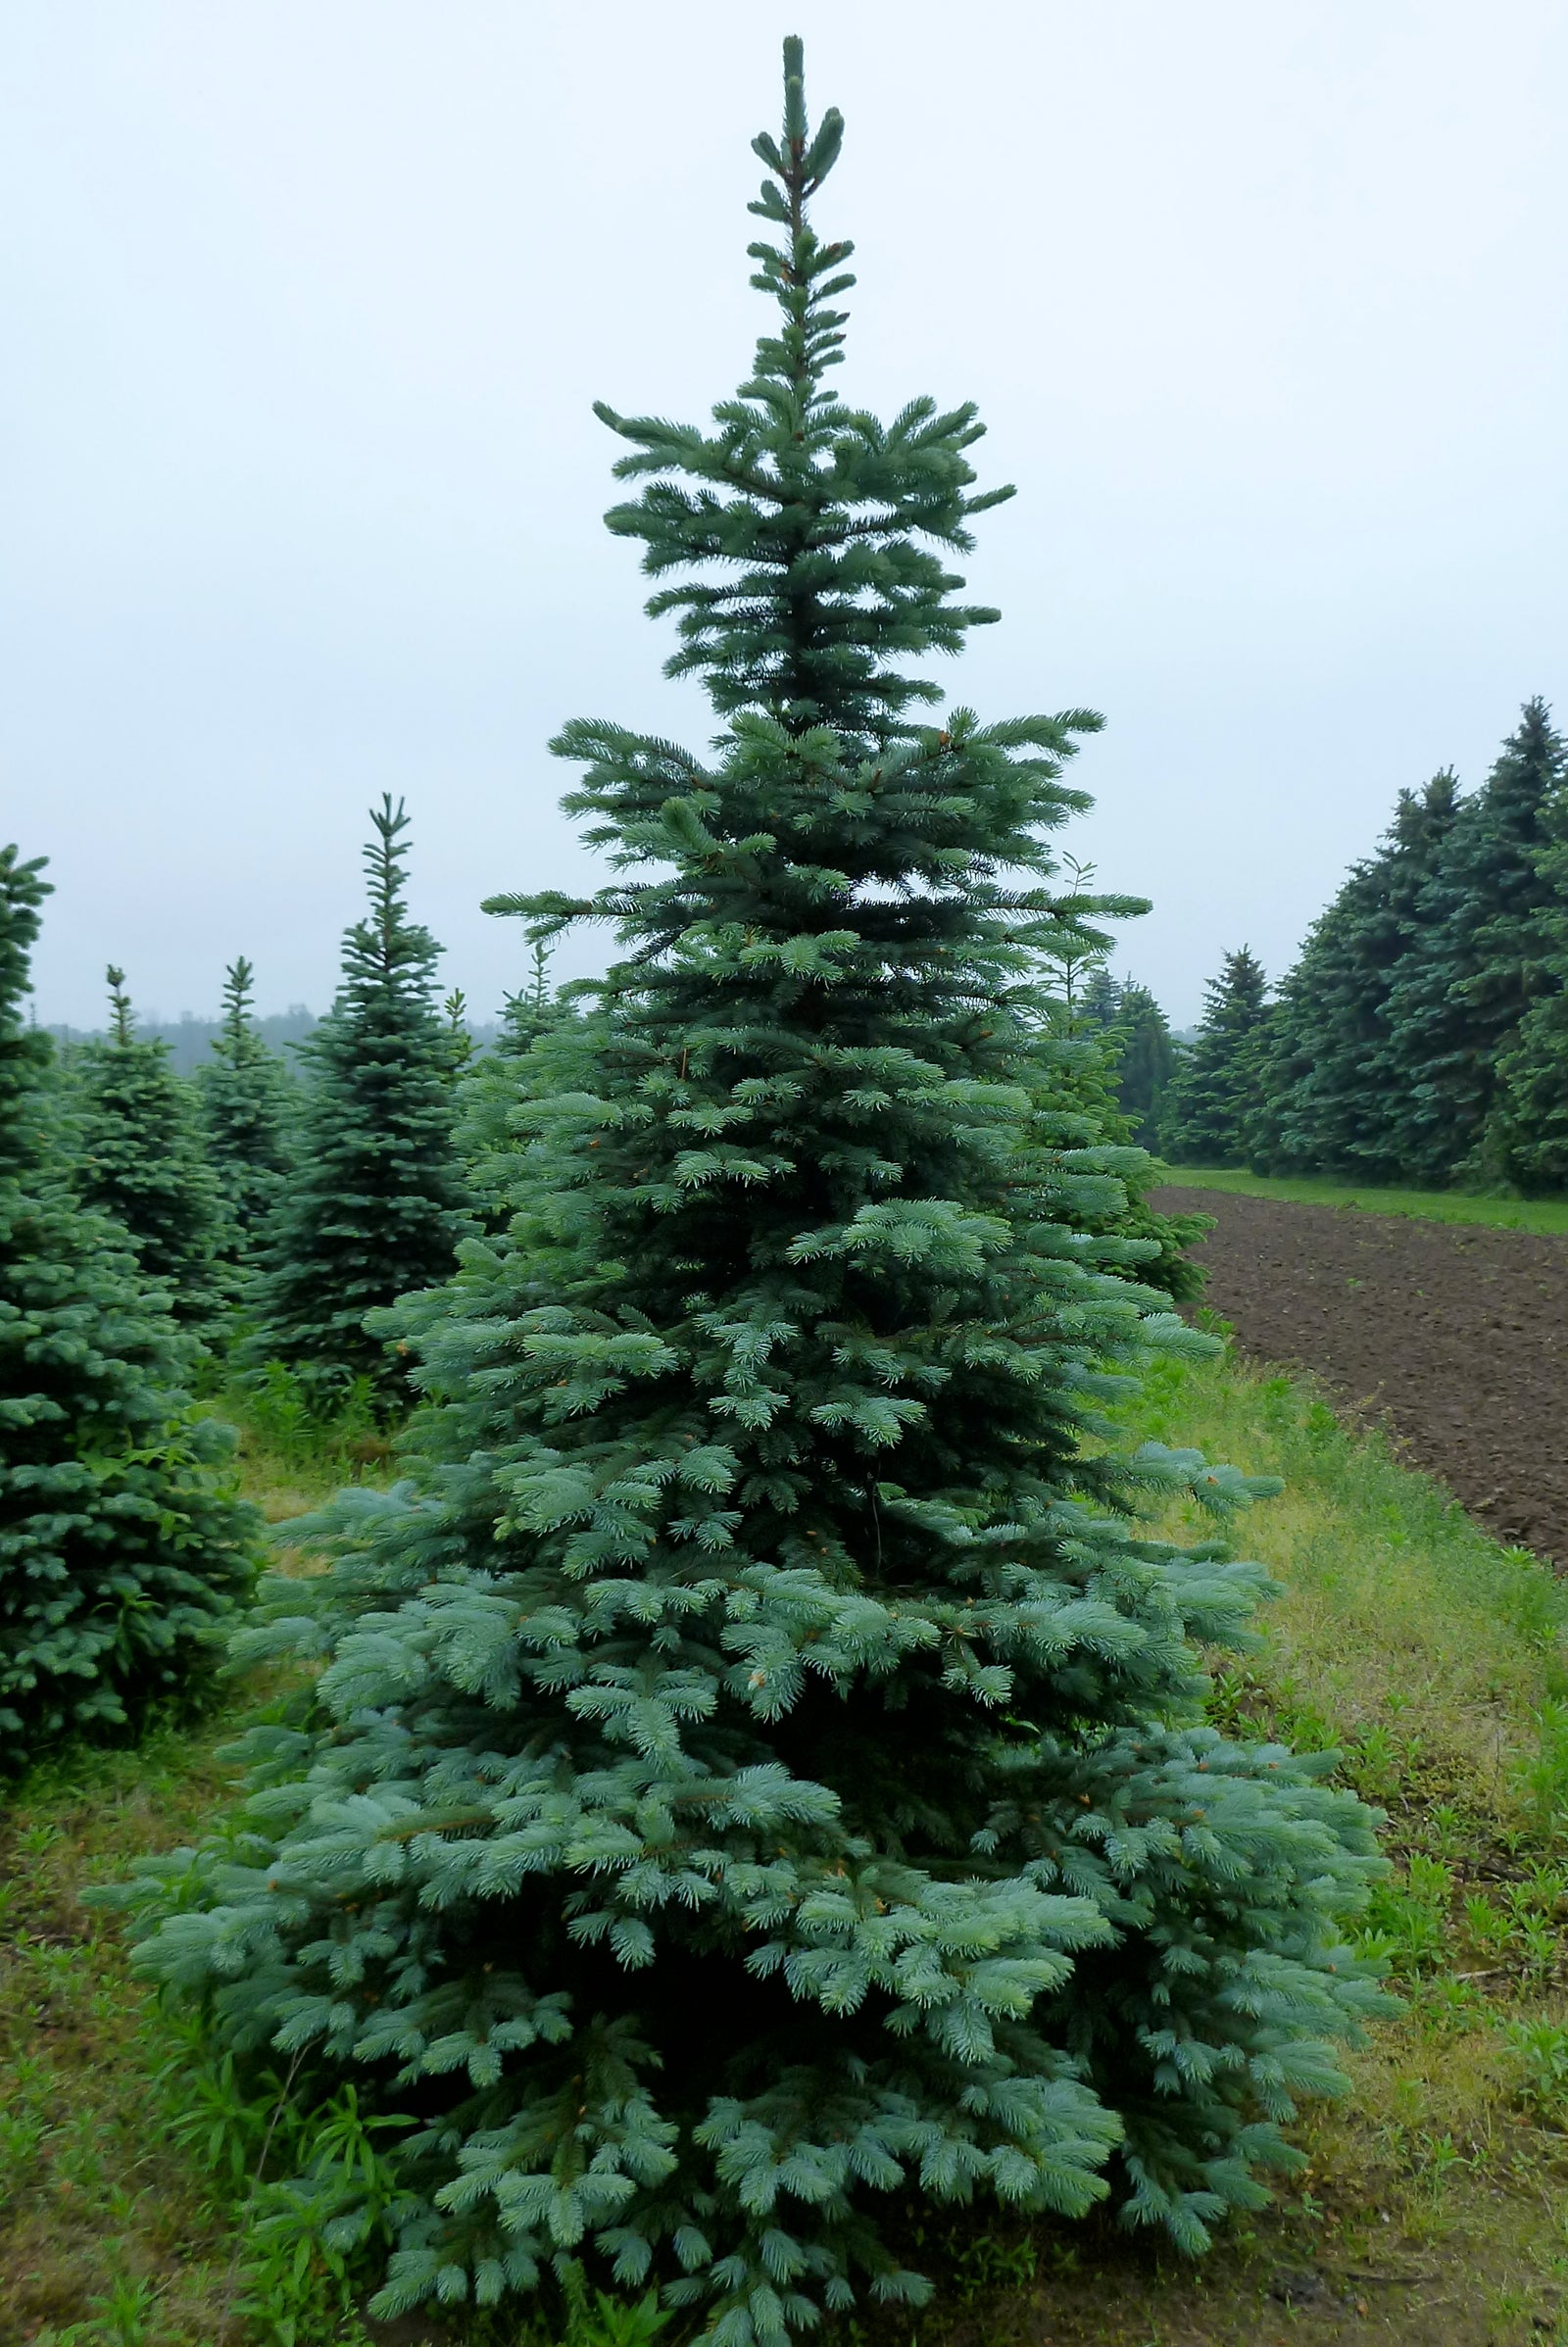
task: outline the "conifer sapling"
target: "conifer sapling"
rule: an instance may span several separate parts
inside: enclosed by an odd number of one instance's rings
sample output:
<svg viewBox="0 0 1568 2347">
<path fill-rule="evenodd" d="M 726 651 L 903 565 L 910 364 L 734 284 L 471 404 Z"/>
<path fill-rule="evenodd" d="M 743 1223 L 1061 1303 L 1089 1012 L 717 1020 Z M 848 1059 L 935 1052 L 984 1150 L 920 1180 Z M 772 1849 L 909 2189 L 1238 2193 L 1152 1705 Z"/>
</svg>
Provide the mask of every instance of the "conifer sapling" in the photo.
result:
<svg viewBox="0 0 1568 2347">
<path fill-rule="evenodd" d="M 196 1094 L 173 1068 L 165 1039 L 138 1035 L 122 969 L 109 967 L 111 1020 L 108 1035 L 79 1047 L 71 1062 L 79 1108 L 79 1191 L 85 1204 L 116 1219 L 128 1235 L 148 1282 L 166 1293 L 167 1306 L 183 1328 L 207 1342 L 218 1340 L 229 1298 L 227 1225 L 223 1195 L 207 1152 Z"/>
<path fill-rule="evenodd" d="M 300 1127 L 299 1168 L 268 1226 L 254 1306 L 259 1327 L 245 1347 L 252 1361 L 274 1359 L 330 1387 L 364 1376 L 391 1402 L 405 1395 L 398 1358 L 364 1326 L 367 1313 L 447 1275 L 465 1223 L 465 1193 L 454 1145 L 453 1034 L 434 1005 L 434 972 L 440 950 L 426 929 L 410 918 L 406 901 L 409 817 L 388 796 L 370 814 L 373 835 L 364 856 L 369 888 L 369 913 L 346 932 L 340 985 L 332 1008 L 299 1050 L 309 1077 Z"/>
<path fill-rule="evenodd" d="M 210 1161 L 220 1179 L 226 1207 L 230 1252 L 241 1261 L 252 1252 L 266 1218 L 275 1204 L 292 1162 L 292 1129 L 296 1090 L 285 1062 L 265 1041 L 252 1010 L 253 966 L 242 955 L 226 969 L 221 1028 L 196 1077 Z"/>
</svg>

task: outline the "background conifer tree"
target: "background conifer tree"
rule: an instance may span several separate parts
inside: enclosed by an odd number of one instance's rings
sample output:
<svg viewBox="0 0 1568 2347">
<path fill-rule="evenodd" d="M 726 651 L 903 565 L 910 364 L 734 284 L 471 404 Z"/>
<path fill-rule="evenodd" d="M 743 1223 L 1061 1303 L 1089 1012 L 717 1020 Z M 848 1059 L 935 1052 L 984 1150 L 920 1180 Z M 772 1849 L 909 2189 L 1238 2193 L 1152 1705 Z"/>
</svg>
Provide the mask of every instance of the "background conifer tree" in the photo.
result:
<svg viewBox="0 0 1568 2347">
<path fill-rule="evenodd" d="M 368 915 L 346 931 L 340 985 L 331 1010 L 299 1050 L 309 1075 L 300 1124 L 299 1168 L 268 1226 L 254 1306 L 258 1325 L 245 1349 L 252 1360 L 273 1359 L 331 1382 L 364 1375 L 391 1398 L 402 1392 L 402 1373 L 383 1342 L 364 1329 L 366 1313 L 448 1275 L 464 1225 L 465 1195 L 455 1149 L 451 1037 L 432 998 L 439 948 L 426 929 L 410 919 L 406 903 L 407 813 L 388 797 L 370 814 L 373 836 L 364 852 L 370 897 Z"/>
<path fill-rule="evenodd" d="M 142 1964 L 208 2001 L 220 2040 L 269 2062 L 286 2045 L 302 2091 L 419 2118 L 377 2138 L 408 2200 L 379 2314 L 449 2296 L 489 2300 L 589 2267 L 631 2290 L 652 2274 L 721 2347 L 777 2347 L 869 2274 L 884 2296 L 919 2296 L 875 2222 L 886 2193 L 1081 2214 L 1103 2194 L 1196 2249 L 1227 2207 L 1255 2205 L 1295 2096 L 1334 2086 L 1327 2047 L 1374 1993 L 1336 1931 L 1375 1864 L 1366 1813 L 1280 1746 L 1232 1745 L 1200 1723 L 1204 1680 L 1189 1638 L 1245 1640 L 1259 1572 L 1147 1537 L 1127 1511 L 1180 1489 L 1224 1510 L 1250 1487 L 1190 1454 L 1102 1446 L 1099 1400 L 1154 1342 L 1203 1346 L 1121 1273 L 1141 1250 L 1068 1226 L 1105 1178 L 1061 1150 L 1050 1201 L 1025 1170 L 1042 951 L 1103 941 L 1055 894 L 1044 837 L 1085 801 L 1059 779 L 1086 712 L 981 724 L 906 665 L 994 615 L 955 600 L 974 513 L 974 411 L 913 400 L 887 425 L 832 397 L 849 246 L 817 240 L 805 211 L 839 151 L 839 117 L 807 125 L 798 42 L 788 42 L 783 135 L 762 137 L 757 279 L 778 309 L 750 379 L 705 430 L 606 414 L 647 489 L 609 517 L 644 554 L 681 632 L 672 669 L 699 673 L 729 724 L 710 758 L 601 719 L 568 724 L 556 746 L 588 769 L 570 803 L 630 875 L 592 900 L 514 900 L 543 934 L 582 914 L 616 921 L 623 946 L 592 1015 L 544 1038 L 505 1242 L 467 1247 L 454 1283 L 395 1314 L 423 1361 L 414 1488 L 351 1494 L 316 1528 L 333 1569 L 282 1590 L 256 1647 L 315 1651 L 325 1665 L 298 1726 L 259 1732 L 253 1839 L 181 1862 Z"/>
<path fill-rule="evenodd" d="M 453 989 L 444 1000 L 442 1006 L 445 1020 L 449 1071 L 454 1081 L 461 1079 L 468 1072 L 474 1057 L 474 1045 L 472 1033 L 468 1024 L 466 999 L 461 989 Z"/>
<path fill-rule="evenodd" d="M 1568 1191 L 1568 788 L 1560 785 L 1544 804 L 1536 867 L 1545 897 L 1533 915 L 1528 963 L 1537 992 L 1513 1043 L 1498 1058 L 1489 1153 L 1504 1177 L 1529 1197 Z"/>
<path fill-rule="evenodd" d="M 541 940 L 533 946 L 530 982 L 525 988 L 506 997 L 501 1029 L 495 1048 L 499 1053 L 519 1057 L 527 1053 L 536 1040 L 551 1029 L 566 1011 L 552 993 L 549 982 L 549 947 Z"/>
<path fill-rule="evenodd" d="M 1398 1080 L 1391 1153 L 1407 1180 L 1443 1183 L 1454 1177 L 1496 1178 L 1481 1147 L 1494 1093 L 1497 1061 L 1510 1048 L 1536 995 L 1549 990 L 1536 920 L 1551 894 L 1539 869 L 1543 810 L 1561 788 L 1567 754 L 1543 700 L 1527 703 L 1485 786 L 1460 806 L 1417 905 L 1418 948 L 1404 963 L 1389 995 L 1390 1070 Z"/>
<path fill-rule="evenodd" d="M 1226 954 L 1220 973 L 1206 985 L 1204 1013 L 1191 1050 L 1181 1061 L 1166 1093 L 1160 1118 L 1161 1143 L 1166 1153 L 1177 1162 L 1222 1166 L 1242 1163 L 1260 1098 L 1260 1068 L 1267 1024 L 1267 976 L 1246 947 Z"/>
<path fill-rule="evenodd" d="M 121 1731 L 154 1704 L 189 1690 L 217 1661 L 230 1605 L 249 1587 L 253 1522 L 220 1480 L 227 1431 L 191 1418 L 181 1387 L 197 1355 L 191 1341 L 176 1334 L 119 1226 L 81 1206 L 73 1185 L 66 1116 L 49 1038 L 23 1022 L 30 953 L 46 893 L 41 860 L 22 862 L 14 845 L 0 852 L 0 1771 L 13 1772 L 67 1736 Z"/>
<path fill-rule="evenodd" d="M 1083 987 L 1080 1007 L 1080 1017 L 1085 1028 L 1102 1035 L 1107 1034 L 1118 1024 L 1124 989 L 1101 958 L 1095 962 Z"/>
<path fill-rule="evenodd" d="M 531 983 L 505 998 L 503 1017 L 494 1047 L 479 1059 L 465 1090 L 458 1143 L 478 1215 L 491 1229 L 504 1229 L 510 1216 L 509 1188 L 515 1159 L 519 1115 L 539 1085 L 550 1082 L 550 1062 L 534 1052 L 534 1046 L 577 1013 L 551 991 L 548 975 L 550 950 L 542 940 L 533 946 Z"/>
<path fill-rule="evenodd" d="M 1416 968 L 1424 950 L 1423 893 L 1443 857 L 1458 809 L 1457 779 L 1451 768 L 1439 771 L 1420 791 L 1401 791 L 1389 831 L 1374 856 L 1354 866 L 1336 898 L 1310 929 L 1298 961 L 1282 982 L 1269 1023 L 1249 1156 L 1258 1170 L 1324 1172 L 1392 1183 L 1402 1177 L 1400 1128 L 1409 1080 L 1402 1040 L 1396 1043 L 1388 1020 L 1391 991 Z"/>
<path fill-rule="evenodd" d="M 229 1251 L 237 1261 L 249 1257 L 291 1165 L 297 1088 L 283 1059 L 264 1040 L 252 1010 L 253 966 L 241 955 L 225 972 L 222 1025 L 195 1078 L 210 1162 L 220 1183 L 229 1234 Z"/>
<path fill-rule="evenodd" d="M 1147 1200 L 1158 1168 L 1136 1140 L 1133 1120 L 1119 1104 L 1120 1060 L 1128 1032 L 1118 1021 L 1125 989 L 1109 978 L 1102 960 L 1093 961 L 1086 976 L 1071 953 L 1061 961 L 1043 954 L 1048 992 L 1045 1021 L 1036 1038 L 1033 1106 L 1020 1165 L 1039 1182 L 1042 1208 L 1073 1229 L 1130 1240 L 1146 1250 L 1144 1260 L 1127 1262 L 1126 1273 L 1176 1302 L 1197 1300 L 1205 1276 L 1188 1251 L 1213 1225 L 1211 1216 L 1159 1214 Z M 1097 1170 L 1103 1177 L 1101 1195 L 1093 1204 L 1085 1202 L 1085 1177 Z M 1117 910 L 1147 909 L 1136 900 L 1119 900 Z M 1069 1176 L 1058 1191 L 1054 1180 L 1059 1165 Z M 1070 899 L 1059 899 L 1058 912 L 1074 911 Z M 1073 870 L 1073 883 L 1081 890 L 1084 868 Z M 1094 908 L 1087 898 L 1079 909 L 1085 915 Z"/>
<path fill-rule="evenodd" d="M 1118 1108 L 1128 1121 L 1129 1139 L 1139 1147 L 1152 1150 L 1158 1146 L 1163 1105 L 1180 1061 L 1167 1017 L 1152 992 L 1130 978 L 1120 987 L 1113 1037 L 1117 1070 L 1116 1100 Z"/>
<path fill-rule="evenodd" d="M 109 967 L 111 1018 L 108 1035 L 77 1047 L 71 1061 L 79 1114 L 79 1189 L 84 1204 L 119 1221 L 129 1237 L 148 1281 L 167 1294 L 168 1306 L 180 1326 L 209 1343 L 218 1340 L 230 1297 L 225 1255 L 229 1250 L 223 1196 L 207 1154 L 198 1101 L 192 1086 L 172 1070 L 167 1042 L 137 1034 L 122 969 Z"/>
</svg>

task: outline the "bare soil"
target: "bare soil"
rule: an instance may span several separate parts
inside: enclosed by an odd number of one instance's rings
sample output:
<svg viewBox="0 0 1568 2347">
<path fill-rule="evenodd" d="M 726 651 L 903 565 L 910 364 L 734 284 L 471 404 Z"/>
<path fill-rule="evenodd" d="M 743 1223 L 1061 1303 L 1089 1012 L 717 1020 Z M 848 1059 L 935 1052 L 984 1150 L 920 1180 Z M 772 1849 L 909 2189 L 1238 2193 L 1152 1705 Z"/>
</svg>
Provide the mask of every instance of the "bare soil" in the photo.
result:
<svg viewBox="0 0 1568 2347">
<path fill-rule="evenodd" d="M 1568 1572 L 1568 1240 L 1182 1187 L 1151 1194 L 1163 1211 L 1209 1213 L 1217 1226 L 1194 1252 L 1208 1274 L 1203 1303 L 1233 1325 L 1241 1346 L 1255 1357 L 1310 1370 L 1344 1400 L 1391 1430 L 1407 1460 L 1440 1478 L 1470 1512 L 1504 1542 L 1524 1545 Z"/>
</svg>

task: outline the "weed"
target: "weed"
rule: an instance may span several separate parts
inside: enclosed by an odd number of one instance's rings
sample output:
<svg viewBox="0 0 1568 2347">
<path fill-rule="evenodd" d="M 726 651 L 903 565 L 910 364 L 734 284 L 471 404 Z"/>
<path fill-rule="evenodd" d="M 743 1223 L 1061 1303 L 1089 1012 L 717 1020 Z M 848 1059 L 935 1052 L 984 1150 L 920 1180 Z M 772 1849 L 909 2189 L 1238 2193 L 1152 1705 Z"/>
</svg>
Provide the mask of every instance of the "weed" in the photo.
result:
<svg viewBox="0 0 1568 2347">
<path fill-rule="evenodd" d="M 565 2265 L 564 2286 L 566 2305 L 566 2321 L 564 2347 L 649 2347 L 671 2319 L 659 2303 L 658 2292 L 650 2291 L 637 2301 L 616 2300 L 598 2290 L 590 2294 L 581 2265 L 573 2259 Z"/>
<path fill-rule="evenodd" d="M 1504 2033 L 1513 2064 L 1516 2095 L 1522 2106 L 1544 2126 L 1568 2130 L 1568 2024 L 1544 2020 L 1508 2024 Z"/>
<path fill-rule="evenodd" d="M 1540 1834 L 1550 1841 L 1568 1840 L 1568 1702 L 1548 1698 L 1532 1716 L 1538 1738 L 1537 1749 L 1520 1770 L 1521 1789 Z"/>
<path fill-rule="evenodd" d="M 232 1397 L 239 1402 L 238 1414 L 265 1445 L 289 1467 L 329 1466 L 343 1473 L 367 1464 L 384 1464 L 390 1452 L 385 1424 L 378 1410 L 374 1383 L 367 1376 L 324 1383 L 274 1359 L 246 1379 Z"/>
</svg>

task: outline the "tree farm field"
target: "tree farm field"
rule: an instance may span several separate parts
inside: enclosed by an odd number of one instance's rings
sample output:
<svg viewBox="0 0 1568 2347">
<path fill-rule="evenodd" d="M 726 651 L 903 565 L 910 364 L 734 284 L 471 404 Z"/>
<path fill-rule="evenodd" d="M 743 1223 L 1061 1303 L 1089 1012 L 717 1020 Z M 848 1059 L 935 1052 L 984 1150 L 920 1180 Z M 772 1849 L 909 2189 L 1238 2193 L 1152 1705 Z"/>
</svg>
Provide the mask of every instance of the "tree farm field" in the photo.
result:
<svg viewBox="0 0 1568 2347">
<path fill-rule="evenodd" d="M 1184 1171 L 1158 1200 L 1210 1214 L 1216 1226 L 1196 1251 L 1207 1274 L 1205 1297 L 1257 1359 L 1298 1364 L 1321 1377 L 1343 1400 L 1384 1424 L 1413 1462 L 1433 1473 L 1502 1540 L 1522 1543 L 1560 1565 L 1568 1563 L 1568 1462 L 1561 1432 L 1568 1420 L 1568 1211 L 1561 1203 L 1440 1197 L 1429 1202 L 1449 1211 L 1440 1222 L 1420 1194 L 1399 1194 L 1385 1211 L 1375 1190 L 1337 1192 L 1327 1183 L 1290 1184 Z M 1483 1217 L 1488 1209 L 1533 1219 L 1510 1227 Z"/>
<path fill-rule="evenodd" d="M 886 417 L 838 394 L 857 280 L 834 181 L 844 117 L 808 104 L 804 42 L 788 34 L 743 223 L 760 329 L 737 389 L 696 425 L 667 419 L 657 337 L 627 337 L 594 410 L 670 679 L 707 697 L 706 748 L 623 720 L 610 644 L 579 635 L 610 715 L 548 715 L 596 877 L 587 895 L 475 853 L 470 909 L 515 924 L 500 1018 L 478 1026 L 419 907 L 426 823 L 448 860 L 478 845 L 428 778 L 373 805 L 330 1006 L 284 1060 L 258 1009 L 285 966 L 234 953 L 207 1058 L 179 1073 L 116 895 L 103 1029 L 40 1024 L 32 971 L 49 900 L 72 903 L 46 790 L 0 874 L 0 2347 L 1125 2347 L 1568 2343 L 1568 1209 L 1337 1211 L 1332 1199 L 1176 1179 L 1152 1155 L 1568 1193 L 1568 744 L 1538 692 L 1478 791 L 1441 768 L 1323 915 L 1278 993 L 1250 946 L 1231 944 L 1191 1042 L 1107 959 L 1152 905 L 1057 840 L 1095 802 L 1073 779 L 1106 713 L 1075 701 L 992 715 L 925 673 L 1002 613 L 963 595 L 976 522 L 1009 501 L 972 400 L 917 384 Z"/>
<path fill-rule="evenodd" d="M 865 2314 L 827 2328 L 846 2347 L 1245 2347 L 1256 2342 L 1388 2338 L 1422 2347 L 1568 2338 L 1568 1872 L 1567 1591 L 1529 1555 L 1492 1540 L 1434 1482 L 1397 1461 L 1379 1433 L 1345 1427 L 1311 1386 L 1227 1356 L 1206 1365 L 1165 1364 L 1124 1413 L 1128 1431 L 1283 1477 L 1287 1489 L 1243 1518 L 1240 1540 L 1280 1581 L 1254 1656 L 1216 1669 L 1210 1711 L 1230 1733 L 1341 1750 L 1340 1779 L 1388 1811 L 1393 1875 L 1368 1917 L 1404 2003 L 1350 2062 L 1351 2093 L 1299 2132 L 1311 2162 L 1255 2220 L 1228 2227 L 1208 2259 L 1194 2264 L 1106 2223 L 1069 2228 L 962 2212 L 906 2221 L 938 2295 L 924 2313 Z M 238 1779 L 221 1748 L 278 1690 L 270 1681 L 233 1687 L 220 1712 L 157 1735 L 138 1751 L 80 1751 L 24 1782 L 0 1826 L 8 1899 L 0 1967 L 0 2347 L 249 2347 L 249 2342 L 549 2347 L 523 2309 L 502 2319 L 364 2321 L 317 2252 L 301 2274 L 268 2256 L 267 2106 L 246 2105 L 225 2074 L 128 1973 L 119 1930 L 79 1901 L 85 1885 L 118 1878 L 136 1853 L 206 1835 L 234 1805 Z M 275 1527 L 326 1495 L 337 1468 L 280 1453 L 241 1423 L 244 1483 Z"/>
</svg>

